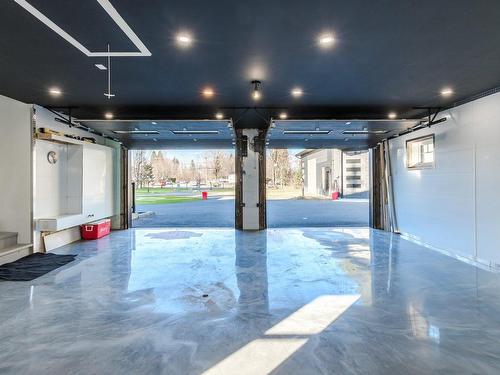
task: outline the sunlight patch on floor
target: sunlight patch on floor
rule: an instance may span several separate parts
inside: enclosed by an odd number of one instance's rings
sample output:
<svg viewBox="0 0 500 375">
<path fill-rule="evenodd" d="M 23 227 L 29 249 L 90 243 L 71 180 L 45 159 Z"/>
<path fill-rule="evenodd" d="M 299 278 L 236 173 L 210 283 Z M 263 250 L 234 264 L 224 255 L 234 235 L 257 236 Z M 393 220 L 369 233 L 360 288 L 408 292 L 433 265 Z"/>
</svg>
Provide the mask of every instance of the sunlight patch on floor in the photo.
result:
<svg viewBox="0 0 500 375">
<path fill-rule="evenodd" d="M 227 357 L 202 374 L 208 375 L 223 374 L 267 374 L 274 370 L 308 342 L 309 337 L 320 333 L 330 325 L 361 297 L 359 295 L 325 295 L 317 298 L 290 315 L 265 332 L 261 338 L 252 341 Z"/>
</svg>

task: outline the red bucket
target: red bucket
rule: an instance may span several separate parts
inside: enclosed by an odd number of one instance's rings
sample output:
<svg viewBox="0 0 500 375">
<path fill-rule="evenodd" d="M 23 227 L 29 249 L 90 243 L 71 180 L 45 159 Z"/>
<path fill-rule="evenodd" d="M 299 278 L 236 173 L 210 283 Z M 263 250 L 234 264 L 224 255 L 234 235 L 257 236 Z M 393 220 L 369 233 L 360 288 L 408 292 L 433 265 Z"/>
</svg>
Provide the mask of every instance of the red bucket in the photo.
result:
<svg viewBox="0 0 500 375">
<path fill-rule="evenodd" d="M 205 190 L 203 193 L 202 191 L 202 198 L 203 200 L 207 200 L 208 198 L 208 194 Z"/>
<path fill-rule="evenodd" d="M 331 198 L 332 200 L 336 200 L 339 199 L 340 193 L 338 192 L 333 192 Z"/>
</svg>

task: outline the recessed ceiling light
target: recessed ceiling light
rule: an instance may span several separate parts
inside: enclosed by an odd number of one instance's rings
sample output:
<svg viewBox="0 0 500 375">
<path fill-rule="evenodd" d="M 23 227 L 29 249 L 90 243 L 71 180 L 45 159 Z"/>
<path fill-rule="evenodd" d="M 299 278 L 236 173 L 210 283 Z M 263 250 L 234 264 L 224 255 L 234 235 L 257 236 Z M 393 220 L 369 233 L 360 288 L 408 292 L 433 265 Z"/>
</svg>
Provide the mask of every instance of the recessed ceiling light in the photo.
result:
<svg viewBox="0 0 500 375">
<path fill-rule="evenodd" d="M 212 89 L 213 88 L 207 87 L 202 90 L 202 95 L 207 98 L 210 98 L 214 96 L 214 90 Z"/>
<path fill-rule="evenodd" d="M 303 90 L 300 88 L 293 88 L 291 91 L 291 95 L 296 98 L 301 97 L 303 94 Z"/>
<path fill-rule="evenodd" d="M 176 37 L 176 41 L 179 47 L 186 48 L 190 47 L 191 46 L 193 42 L 193 38 L 192 37 L 189 33 L 185 32 L 180 32 L 182 33 L 178 33 Z"/>
<path fill-rule="evenodd" d="M 104 115 L 105 118 L 108 119 L 113 119 L 114 117 L 113 113 L 109 112 L 106 112 Z"/>
<path fill-rule="evenodd" d="M 388 114 L 388 118 L 390 119 L 394 119 L 398 116 L 397 115 L 395 112 L 391 112 Z"/>
<path fill-rule="evenodd" d="M 453 89 L 449 88 L 443 88 L 441 91 L 441 95 L 445 97 L 450 96 L 454 93 Z"/>
<path fill-rule="evenodd" d="M 62 93 L 62 92 L 59 88 L 55 87 L 53 87 L 49 89 L 49 93 L 53 96 L 56 97 L 61 95 Z"/>
<path fill-rule="evenodd" d="M 101 64 L 95 64 L 95 68 L 96 67 L 100 70 L 107 70 L 107 67 L 105 65 Z"/>
<path fill-rule="evenodd" d="M 217 120 L 218 118 L 219 120 L 224 118 L 224 117 L 223 113 L 219 112 L 217 112 L 215 116 Z"/>
<path fill-rule="evenodd" d="M 288 116 L 286 112 L 283 112 L 279 114 L 279 118 L 283 120 L 287 119 Z"/>
<path fill-rule="evenodd" d="M 352 123 L 349 121 L 344 124 L 346 125 L 350 125 Z"/>
<path fill-rule="evenodd" d="M 154 121 L 150 122 L 154 125 L 156 125 L 158 123 Z"/>
<path fill-rule="evenodd" d="M 320 47 L 325 49 L 329 48 L 334 44 L 335 40 L 335 39 L 332 33 L 327 32 L 320 35 L 319 36 L 317 40 L 318 44 Z"/>
</svg>

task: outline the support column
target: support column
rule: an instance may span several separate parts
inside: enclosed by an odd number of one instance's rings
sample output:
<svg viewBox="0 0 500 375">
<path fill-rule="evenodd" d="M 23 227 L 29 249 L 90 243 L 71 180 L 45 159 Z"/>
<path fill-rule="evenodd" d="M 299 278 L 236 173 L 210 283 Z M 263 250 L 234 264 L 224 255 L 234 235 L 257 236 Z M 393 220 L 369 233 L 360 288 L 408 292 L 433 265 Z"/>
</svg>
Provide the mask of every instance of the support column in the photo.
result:
<svg viewBox="0 0 500 375">
<path fill-rule="evenodd" d="M 235 225 L 236 229 L 249 230 L 259 230 L 266 229 L 267 225 L 266 214 L 266 169 L 265 138 L 266 130 L 256 129 L 236 129 L 237 140 L 236 147 L 236 156 L 235 160 L 236 164 L 235 211 L 236 216 Z"/>
</svg>

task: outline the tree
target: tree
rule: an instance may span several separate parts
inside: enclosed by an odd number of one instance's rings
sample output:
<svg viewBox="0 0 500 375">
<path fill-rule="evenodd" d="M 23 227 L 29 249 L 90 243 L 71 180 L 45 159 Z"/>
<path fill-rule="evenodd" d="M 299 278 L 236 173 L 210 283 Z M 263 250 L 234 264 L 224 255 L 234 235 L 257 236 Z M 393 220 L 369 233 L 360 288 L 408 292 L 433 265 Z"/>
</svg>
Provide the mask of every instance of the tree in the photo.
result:
<svg viewBox="0 0 500 375">
<path fill-rule="evenodd" d="M 222 160 L 221 153 L 217 151 L 218 152 L 213 153 L 211 164 L 212 164 L 212 168 L 214 177 L 217 183 L 219 177 L 221 177 L 222 167 Z"/>
<path fill-rule="evenodd" d="M 152 163 L 146 163 L 145 165 L 144 163 L 143 174 L 143 181 L 147 184 L 147 188 L 148 194 L 150 191 L 150 185 L 154 180 L 153 168 L 151 164 Z"/>
<path fill-rule="evenodd" d="M 133 178 L 137 185 L 142 188 L 144 183 L 143 177 L 144 173 L 144 166 L 146 163 L 145 151 L 143 150 L 136 150 L 133 154 L 133 168 L 132 175 L 133 173 Z"/>
</svg>

